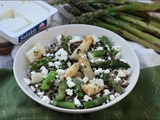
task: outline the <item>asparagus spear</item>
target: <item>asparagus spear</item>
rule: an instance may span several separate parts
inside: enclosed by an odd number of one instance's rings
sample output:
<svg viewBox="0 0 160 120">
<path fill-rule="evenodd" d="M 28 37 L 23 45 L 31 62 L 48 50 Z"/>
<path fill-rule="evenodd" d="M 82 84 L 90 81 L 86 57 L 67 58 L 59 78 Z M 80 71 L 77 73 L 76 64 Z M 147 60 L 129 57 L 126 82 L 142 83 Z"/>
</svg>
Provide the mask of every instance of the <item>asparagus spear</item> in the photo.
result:
<svg viewBox="0 0 160 120">
<path fill-rule="evenodd" d="M 42 66 L 44 66 L 48 64 L 48 62 L 50 62 L 52 60 L 51 57 L 41 57 L 41 58 L 37 60 L 30 64 L 30 66 L 29 66 L 31 70 L 36 70 L 40 68 Z"/>
<path fill-rule="evenodd" d="M 103 9 L 100 9 L 94 12 L 89 12 L 85 13 L 78 17 L 76 17 L 70 22 L 73 23 L 85 23 L 94 18 L 100 17 L 101 16 L 106 15 L 112 12 L 122 11 L 127 10 L 132 10 L 147 11 L 155 11 L 159 9 L 160 9 L 160 4 L 143 3 L 138 2 L 132 2 L 131 4 L 123 5 L 116 6 L 107 8 L 102 10 Z"/>
<path fill-rule="evenodd" d="M 94 68 L 100 68 L 98 67 L 105 68 L 110 68 L 117 69 L 122 67 L 123 68 L 130 68 L 130 65 L 129 64 L 122 61 L 112 60 L 113 61 L 109 60 L 104 60 L 106 61 L 95 61 L 95 63 L 90 63 L 91 67 Z"/>
<path fill-rule="evenodd" d="M 58 94 L 55 96 L 55 100 L 63 100 L 65 96 L 65 91 L 67 88 L 67 84 L 65 80 L 64 80 L 60 82 L 58 90 Z"/>
<path fill-rule="evenodd" d="M 83 94 L 80 83 L 77 79 L 73 79 L 74 84 L 75 82 L 75 87 L 77 94 L 78 92 L 78 97 L 83 97 L 84 96 L 84 92 Z"/>
<path fill-rule="evenodd" d="M 134 25 L 137 25 L 141 27 L 150 33 L 152 33 L 156 35 L 160 36 L 160 29 L 150 24 L 148 24 L 140 20 L 139 20 L 134 17 L 130 17 L 129 15 L 119 13 L 114 15 L 118 17 L 118 18 L 122 18 L 121 19 L 131 23 Z"/>
<path fill-rule="evenodd" d="M 74 103 L 69 101 L 63 101 L 53 100 L 53 105 L 64 108 L 71 109 L 75 109 L 76 108 Z"/>
<path fill-rule="evenodd" d="M 127 24 L 126 24 L 122 21 L 116 18 L 116 19 L 112 17 L 108 16 L 109 17 L 104 17 L 102 18 L 104 21 L 117 26 L 118 27 L 122 28 L 128 31 L 141 38 L 142 39 L 144 39 L 149 42 L 155 45 L 160 47 L 160 39 L 158 39 L 158 38 L 151 35 L 147 33 L 145 33 Z"/>
<path fill-rule="evenodd" d="M 107 102 L 108 98 L 108 96 L 107 95 L 103 95 L 103 96 L 93 100 L 88 101 L 83 103 L 85 109 L 86 107 L 86 109 L 89 108 L 95 107 L 101 105 L 102 105 L 102 104 Z"/>
<path fill-rule="evenodd" d="M 50 71 L 45 79 L 43 80 L 41 88 L 43 90 L 48 90 L 51 86 L 52 80 L 54 80 L 56 76 L 56 72 L 54 71 Z"/>
<path fill-rule="evenodd" d="M 160 47 L 157 46 L 145 40 L 140 38 L 141 37 L 138 37 L 135 35 L 123 29 L 113 25 L 109 24 L 103 22 L 98 20 L 94 20 L 93 22 L 92 20 L 92 23 L 90 21 L 90 24 L 95 24 L 94 25 L 102 27 L 110 30 L 115 32 L 116 33 L 129 40 L 131 40 L 145 46 L 153 49 L 157 52 L 160 52 Z"/>
</svg>

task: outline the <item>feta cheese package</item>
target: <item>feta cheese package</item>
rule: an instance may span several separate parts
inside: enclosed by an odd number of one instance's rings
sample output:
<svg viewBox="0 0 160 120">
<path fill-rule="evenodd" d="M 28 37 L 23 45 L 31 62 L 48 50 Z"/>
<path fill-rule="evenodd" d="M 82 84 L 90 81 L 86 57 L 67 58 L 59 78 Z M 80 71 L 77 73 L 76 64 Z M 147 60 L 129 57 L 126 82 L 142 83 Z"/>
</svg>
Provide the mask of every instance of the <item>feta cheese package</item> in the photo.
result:
<svg viewBox="0 0 160 120">
<path fill-rule="evenodd" d="M 37 33 L 44 29 L 50 24 L 52 15 L 57 12 L 57 9 L 54 7 L 42 1 L 26 1 L 28 2 L 20 1 L 0 1 L 0 35 L 12 43 L 16 45 L 22 43 Z"/>
</svg>

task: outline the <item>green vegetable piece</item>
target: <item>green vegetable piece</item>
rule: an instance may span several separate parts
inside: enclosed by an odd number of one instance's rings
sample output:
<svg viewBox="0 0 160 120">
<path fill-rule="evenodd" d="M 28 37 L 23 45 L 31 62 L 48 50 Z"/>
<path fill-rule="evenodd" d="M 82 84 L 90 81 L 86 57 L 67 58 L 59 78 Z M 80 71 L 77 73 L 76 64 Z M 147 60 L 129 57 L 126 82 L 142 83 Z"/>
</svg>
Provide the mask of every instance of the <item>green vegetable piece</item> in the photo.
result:
<svg viewBox="0 0 160 120">
<path fill-rule="evenodd" d="M 52 60 L 51 57 L 43 57 L 39 59 L 30 64 L 30 69 L 32 70 L 36 70 L 40 68 L 42 66 L 44 66 L 48 64 L 48 62 Z"/>
<path fill-rule="evenodd" d="M 101 57 L 106 55 L 104 54 L 108 53 L 104 50 L 100 50 L 98 51 L 94 51 L 92 52 L 94 57 Z"/>
<path fill-rule="evenodd" d="M 84 108 L 88 109 L 86 108 L 90 108 L 98 106 L 103 104 L 104 102 L 105 104 L 108 99 L 108 96 L 107 95 L 103 95 L 103 96 L 93 100 L 88 101 L 83 103 L 84 107 Z"/>
<path fill-rule="evenodd" d="M 124 88 L 118 83 L 113 80 L 109 80 L 109 83 L 113 88 L 115 90 L 120 94 L 122 94 L 124 92 Z"/>
<path fill-rule="evenodd" d="M 90 63 L 91 67 L 98 68 L 100 67 L 105 68 L 111 68 L 115 69 L 122 68 L 130 68 L 130 65 L 129 64 L 122 61 L 112 60 L 114 61 L 108 60 L 104 60 L 106 61 L 97 61 L 94 63 Z"/>
<path fill-rule="evenodd" d="M 46 90 L 50 89 L 50 87 L 53 79 L 54 81 L 55 78 L 57 73 L 55 72 L 57 71 L 50 71 L 45 79 L 43 80 L 41 88 L 42 90 Z"/>
<path fill-rule="evenodd" d="M 100 40 L 105 48 L 108 48 L 108 46 L 111 50 L 112 46 L 112 45 L 107 36 L 102 36 L 100 39 Z"/>
<path fill-rule="evenodd" d="M 67 101 L 62 101 L 55 100 L 53 101 L 53 105 L 55 105 L 55 106 L 69 109 L 75 109 L 76 108 L 73 102 Z"/>
<path fill-rule="evenodd" d="M 80 98 L 84 97 L 84 94 L 81 88 L 80 82 L 76 79 L 73 79 L 73 81 L 75 84 L 75 88 L 78 94 L 78 97 L 82 97 Z"/>
<path fill-rule="evenodd" d="M 65 96 L 65 91 L 67 88 L 67 84 L 65 80 L 61 81 L 58 89 L 58 93 L 55 97 L 56 100 L 63 100 Z"/>
</svg>

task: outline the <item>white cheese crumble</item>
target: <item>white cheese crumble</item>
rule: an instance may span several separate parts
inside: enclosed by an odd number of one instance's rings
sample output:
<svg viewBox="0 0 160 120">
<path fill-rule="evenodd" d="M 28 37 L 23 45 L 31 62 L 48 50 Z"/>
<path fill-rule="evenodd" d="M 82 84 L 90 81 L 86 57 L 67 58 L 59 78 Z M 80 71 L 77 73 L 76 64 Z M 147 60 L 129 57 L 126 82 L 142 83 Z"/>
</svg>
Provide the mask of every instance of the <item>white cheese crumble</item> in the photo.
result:
<svg viewBox="0 0 160 120">
<path fill-rule="evenodd" d="M 35 87 L 31 86 L 30 87 L 33 92 L 35 92 Z"/>
<path fill-rule="evenodd" d="M 94 35 L 92 35 L 93 39 L 93 44 L 95 44 L 100 41 L 100 39 Z"/>
<path fill-rule="evenodd" d="M 50 103 L 50 98 L 49 97 L 45 95 L 45 96 L 42 97 L 42 101 L 44 101 L 46 103 Z"/>
<path fill-rule="evenodd" d="M 89 78 L 85 76 L 83 79 L 83 82 L 86 83 L 88 82 Z"/>
<path fill-rule="evenodd" d="M 116 98 L 117 97 L 121 95 L 117 92 L 114 94 Z"/>
<path fill-rule="evenodd" d="M 79 42 L 83 40 L 81 37 L 77 36 L 72 36 L 72 39 L 68 42 L 70 43 Z"/>
<path fill-rule="evenodd" d="M 118 69 L 118 77 L 126 77 L 126 75 L 122 69 Z"/>
<path fill-rule="evenodd" d="M 62 69 L 57 69 L 56 72 L 58 76 L 62 76 L 63 75 L 65 71 Z"/>
<path fill-rule="evenodd" d="M 54 65 L 57 69 L 60 68 L 61 64 L 61 62 L 57 61 L 56 62 L 55 60 Z"/>
<path fill-rule="evenodd" d="M 45 76 L 48 74 L 48 68 L 47 70 L 45 66 L 42 66 L 40 69 L 42 74 Z"/>
<path fill-rule="evenodd" d="M 117 51 L 121 51 L 121 46 L 119 45 L 114 45 L 112 48 Z"/>
<path fill-rule="evenodd" d="M 87 101 L 92 100 L 92 97 L 90 97 L 87 95 L 85 95 L 83 99 L 85 100 L 83 101 Z"/>
<path fill-rule="evenodd" d="M 121 53 L 119 51 L 115 56 L 115 60 L 117 60 L 121 58 Z"/>
<path fill-rule="evenodd" d="M 78 97 L 77 95 L 74 99 L 74 104 L 78 107 L 82 106 L 81 105 L 81 102 L 76 98 Z"/>
<path fill-rule="evenodd" d="M 48 62 L 49 67 L 50 66 L 54 66 L 54 63 L 52 62 Z"/>
<path fill-rule="evenodd" d="M 104 86 L 104 81 L 101 79 L 95 79 L 95 78 L 89 81 L 92 85 Z"/>
<path fill-rule="evenodd" d="M 97 68 L 99 69 L 95 69 L 94 72 L 95 75 L 100 75 L 98 74 L 103 73 L 103 69 L 101 68 Z"/>
<path fill-rule="evenodd" d="M 71 88 L 75 86 L 75 84 L 70 77 L 67 77 L 67 84 L 69 88 Z"/>
<path fill-rule="evenodd" d="M 102 95 L 107 95 L 111 93 L 108 89 L 105 89 L 103 92 L 105 93 Z"/>
<path fill-rule="evenodd" d="M 115 96 L 113 95 L 109 95 L 109 98 L 111 101 L 115 99 Z"/>
<path fill-rule="evenodd" d="M 37 96 L 38 95 L 42 98 L 43 97 L 45 92 L 37 92 Z"/>
<path fill-rule="evenodd" d="M 103 72 L 107 74 L 111 72 L 109 71 L 111 70 L 107 69 Z"/>
<path fill-rule="evenodd" d="M 66 51 L 62 48 L 58 50 L 55 54 L 55 59 L 62 61 L 62 60 L 66 61 L 68 57 L 68 52 Z"/>
<path fill-rule="evenodd" d="M 117 75 L 115 79 L 114 77 L 114 81 L 118 82 L 119 81 L 122 79 L 119 77 Z"/>
<path fill-rule="evenodd" d="M 73 94 L 73 89 L 67 89 L 65 90 L 67 94 L 67 95 L 72 96 Z"/>
<path fill-rule="evenodd" d="M 23 79 L 26 84 L 29 85 L 31 82 L 31 80 L 27 78 L 25 78 Z"/>
<path fill-rule="evenodd" d="M 98 51 L 103 50 L 103 47 L 100 47 L 100 46 L 95 49 L 96 50 Z"/>
</svg>

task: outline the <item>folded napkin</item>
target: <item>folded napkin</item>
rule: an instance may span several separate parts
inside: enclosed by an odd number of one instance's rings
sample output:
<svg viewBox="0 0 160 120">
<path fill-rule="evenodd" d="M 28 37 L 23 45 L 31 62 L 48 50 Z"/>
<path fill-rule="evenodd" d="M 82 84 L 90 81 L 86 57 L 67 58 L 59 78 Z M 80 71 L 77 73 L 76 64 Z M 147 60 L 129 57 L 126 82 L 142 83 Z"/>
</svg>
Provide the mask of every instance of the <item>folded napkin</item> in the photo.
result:
<svg viewBox="0 0 160 120">
<path fill-rule="evenodd" d="M 63 113 L 48 109 L 41 105 L 37 103 L 27 96 L 20 88 L 16 82 L 13 74 L 13 70 L 11 69 L 0 69 L 0 103 L 0 120 L 8 120 L 13 119 L 11 120 L 18 119 L 29 120 L 36 119 L 57 120 L 68 120 L 89 119 L 93 119 L 97 120 L 98 119 L 102 120 L 113 119 L 159 119 L 160 117 L 160 94 L 159 96 L 160 90 L 160 74 L 159 76 L 160 70 L 160 66 L 155 66 L 157 67 L 153 67 L 141 69 L 139 78 L 138 82 L 135 87 L 131 92 L 129 95 L 119 102 L 112 106 L 103 110 L 92 113 L 82 114 L 71 114 Z"/>
</svg>

